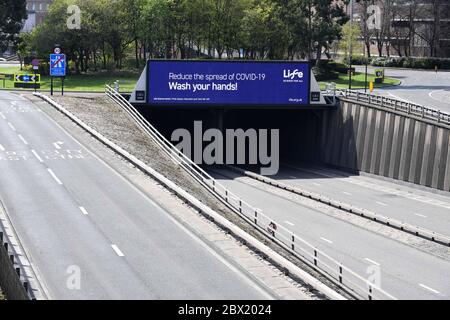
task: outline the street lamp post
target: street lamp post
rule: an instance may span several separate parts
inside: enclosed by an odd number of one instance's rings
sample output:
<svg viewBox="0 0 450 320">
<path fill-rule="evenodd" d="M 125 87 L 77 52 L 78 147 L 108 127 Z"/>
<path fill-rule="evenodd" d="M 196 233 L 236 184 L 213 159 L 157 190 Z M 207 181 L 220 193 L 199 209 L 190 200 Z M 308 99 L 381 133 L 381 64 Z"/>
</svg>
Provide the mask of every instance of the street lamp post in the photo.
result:
<svg viewBox="0 0 450 320">
<path fill-rule="evenodd" d="M 350 32 L 349 47 L 348 51 L 349 55 L 348 59 L 349 67 L 349 89 L 352 89 L 352 47 L 353 27 L 353 0 L 350 0 Z"/>
</svg>

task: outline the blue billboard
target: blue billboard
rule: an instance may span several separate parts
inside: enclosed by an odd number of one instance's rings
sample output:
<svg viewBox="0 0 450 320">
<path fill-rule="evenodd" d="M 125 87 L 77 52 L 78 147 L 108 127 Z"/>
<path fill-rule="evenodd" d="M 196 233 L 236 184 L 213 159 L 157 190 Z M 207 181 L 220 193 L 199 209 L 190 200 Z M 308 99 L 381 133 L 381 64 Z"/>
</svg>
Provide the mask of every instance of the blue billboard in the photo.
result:
<svg viewBox="0 0 450 320">
<path fill-rule="evenodd" d="M 50 57 L 50 76 L 57 77 L 62 77 L 66 76 L 66 58 L 65 54 L 51 54 Z"/>
<path fill-rule="evenodd" d="M 276 106 L 281 105 L 285 106 L 306 105 L 310 104 L 310 65 L 306 62 L 264 62 L 242 61 L 205 61 L 149 60 L 147 68 L 147 102 L 152 105 L 210 105 L 225 106 L 229 105 L 242 106 Z"/>
</svg>

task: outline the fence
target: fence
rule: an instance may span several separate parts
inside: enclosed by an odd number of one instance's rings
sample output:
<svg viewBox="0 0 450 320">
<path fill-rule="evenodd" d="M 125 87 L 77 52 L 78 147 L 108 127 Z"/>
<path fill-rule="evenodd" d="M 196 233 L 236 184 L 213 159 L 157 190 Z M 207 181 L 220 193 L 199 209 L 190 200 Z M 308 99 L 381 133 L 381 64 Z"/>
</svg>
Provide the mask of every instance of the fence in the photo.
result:
<svg viewBox="0 0 450 320">
<path fill-rule="evenodd" d="M 349 90 L 344 90 L 342 91 L 338 91 L 338 96 L 359 102 L 367 103 L 371 105 L 375 105 L 382 108 L 387 109 L 405 114 L 414 116 L 441 124 L 450 125 L 450 114 L 434 109 L 399 100 L 377 95 L 370 94 Z"/>
<path fill-rule="evenodd" d="M 319 250 L 312 245 L 259 210 L 250 205 L 228 190 L 186 156 L 169 141 L 140 114 L 130 103 L 111 87 L 107 85 L 104 93 L 115 103 L 119 105 L 144 133 L 148 135 L 170 158 L 176 164 L 183 168 L 186 172 L 224 204 L 267 237 L 313 268 L 328 279 L 359 298 L 364 299 L 396 299 L 394 297 L 366 279 L 342 264 L 324 252 Z"/>
</svg>

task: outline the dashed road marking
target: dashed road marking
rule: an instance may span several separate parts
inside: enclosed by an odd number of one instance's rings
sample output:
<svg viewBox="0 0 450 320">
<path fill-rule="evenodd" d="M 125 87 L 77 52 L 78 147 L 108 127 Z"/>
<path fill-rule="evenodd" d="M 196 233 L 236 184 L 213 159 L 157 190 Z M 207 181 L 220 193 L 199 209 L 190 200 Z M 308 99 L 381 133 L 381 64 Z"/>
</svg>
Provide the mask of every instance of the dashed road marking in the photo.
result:
<svg viewBox="0 0 450 320">
<path fill-rule="evenodd" d="M 5 120 L 6 120 L 6 118 L 4 114 L 0 112 L 0 116 Z"/>
<path fill-rule="evenodd" d="M 387 208 L 388 204 L 381 202 L 377 201 L 376 203 L 382 206 L 386 206 Z"/>
<path fill-rule="evenodd" d="M 28 142 L 24 139 L 22 135 L 19 134 L 18 136 L 22 142 L 26 145 L 28 145 Z"/>
<path fill-rule="evenodd" d="M 363 259 L 374 265 L 379 266 L 381 265 L 377 262 L 368 258 Z"/>
<path fill-rule="evenodd" d="M 37 158 L 39 162 L 43 163 L 44 162 L 43 160 L 38 154 L 35 150 L 31 150 L 31 151 L 36 158 Z"/>
<path fill-rule="evenodd" d="M 13 123 L 8 122 L 9 127 L 14 131 L 16 131 L 15 127 L 11 124 Z"/>
<path fill-rule="evenodd" d="M 56 182 L 60 185 L 64 184 L 61 181 L 49 167 L 48 169 L 47 169 L 50 174 Z"/>
<path fill-rule="evenodd" d="M 427 218 L 427 216 L 421 214 L 415 213 L 413 214 L 415 215 L 422 218 Z"/>
<path fill-rule="evenodd" d="M 291 226 L 295 226 L 295 224 L 291 223 L 293 222 L 285 221 L 285 223 Z"/>
<path fill-rule="evenodd" d="M 351 193 L 343 191 L 341 191 L 342 194 L 350 196 L 353 195 Z"/>
<path fill-rule="evenodd" d="M 430 287 L 423 284 L 419 283 L 419 286 L 436 294 L 440 294 L 440 292 Z"/>
<path fill-rule="evenodd" d="M 4 149 L 3 145 L 0 144 L 0 151 L 5 151 L 5 147 Z"/>
<path fill-rule="evenodd" d="M 333 241 L 327 239 L 323 237 L 320 238 L 320 239 L 330 244 L 333 244 Z"/>
<path fill-rule="evenodd" d="M 119 257 L 123 257 L 125 256 L 122 252 L 117 246 L 117 245 L 114 244 L 110 246 L 112 247 L 112 248 Z"/>
<path fill-rule="evenodd" d="M 82 215 L 88 215 L 88 214 L 87 210 L 83 207 L 79 207 L 80 211 L 84 214 Z"/>
</svg>

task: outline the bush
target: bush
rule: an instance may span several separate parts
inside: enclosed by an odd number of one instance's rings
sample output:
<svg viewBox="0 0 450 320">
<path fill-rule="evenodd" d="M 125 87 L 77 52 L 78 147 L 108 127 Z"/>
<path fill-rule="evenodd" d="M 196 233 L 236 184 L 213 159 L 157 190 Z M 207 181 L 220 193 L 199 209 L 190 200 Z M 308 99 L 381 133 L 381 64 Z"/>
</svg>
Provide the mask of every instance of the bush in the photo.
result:
<svg viewBox="0 0 450 320">
<path fill-rule="evenodd" d="M 428 58 L 424 58 L 400 57 L 396 58 L 388 57 L 376 57 L 371 59 L 371 66 L 386 67 L 413 68 L 414 69 L 434 69 L 437 65 L 439 69 L 443 69 L 450 70 L 450 59 Z"/>
<path fill-rule="evenodd" d="M 341 69 L 344 68 L 344 73 L 346 73 L 346 69 L 347 69 L 345 65 L 338 63 L 332 60 L 320 60 L 317 65 L 313 69 L 313 71 L 315 75 L 317 80 L 320 81 L 334 80 L 339 78 L 339 70 L 343 70 Z"/>
<path fill-rule="evenodd" d="M 364 56 L 353 56 L 352 59 L 352 64 L 357 65 L 364 65 L 369 62 L 368 58 Z"/>
</svg>

